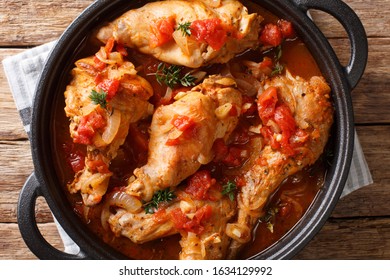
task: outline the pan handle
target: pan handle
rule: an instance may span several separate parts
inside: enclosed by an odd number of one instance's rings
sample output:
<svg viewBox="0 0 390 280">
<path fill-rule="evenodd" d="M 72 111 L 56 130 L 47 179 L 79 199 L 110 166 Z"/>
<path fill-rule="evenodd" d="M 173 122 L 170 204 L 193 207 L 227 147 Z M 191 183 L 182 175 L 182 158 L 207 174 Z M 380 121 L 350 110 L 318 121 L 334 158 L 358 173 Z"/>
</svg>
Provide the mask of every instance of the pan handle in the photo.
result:
<svg viewBox="0 0 390 280">
<path fill-rule="evenodd" d="M 43 195 L 38 180 L 33 172 L 26 181 L 19 196 L 17 215 L 18 224 L 22 237 L 29 248 L 39 259 L 62 260 L 80 260 L 89 258 L 81 251 L 76 255 L 65 253 L 55 248 L 46 241 L 39 230 L 36 222 L 35 213 L 35 207 L 37 198 Z"/>
<path fill-rule="evenodd" d="M 323 0 L 290 0 L 294 3 L 302 10 L 306 13 L 308 9 L 317 9 L 326 12 L 334 17 L 342 24 L 348 35 L 351 46 L 351 56 L 348 65 L 343 67 L 347 79 L 351 88 L 355 88 L 363 74 L 367 63 L 368 55 L 368 45 L 366 33 L 361 21 L 353 10 L 341 0 L 331 0 L 327 1 Z"/>
</svg>

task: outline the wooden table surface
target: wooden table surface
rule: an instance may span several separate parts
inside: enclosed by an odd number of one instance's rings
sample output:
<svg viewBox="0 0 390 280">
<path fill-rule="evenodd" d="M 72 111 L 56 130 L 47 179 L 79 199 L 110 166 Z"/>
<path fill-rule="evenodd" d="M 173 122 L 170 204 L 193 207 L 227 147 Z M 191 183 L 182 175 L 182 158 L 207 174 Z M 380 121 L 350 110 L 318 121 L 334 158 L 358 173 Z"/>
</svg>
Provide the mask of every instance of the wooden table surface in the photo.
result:
<svg viewBox="0 0 390 280">
<path fill-rule="evenodd" d="M 295 259 L 390 259 L 390 109 L 390 0 L 346 0 L 345 2 L 354 9 L 362 21 L 368 35 L 369 55 L 366 71 L 358 86 L 352 91 L 356 127 L 366 158 L 374 179 L 374 183 L 356 191 L 339 201 L 335 209 L 323 228 L 308 245 L 297 255 Z M 20 120 L 4 73 L 1 66 L 0 71 L 0 259 L 36 259 L 25 245 L 19 232 L 16 218 L 18 194 L 26 179 L 33 171 L 29 142 Z M 35 46 L 57 39 L 72 20 L 93 1 L 89 0 L 62 1 L 58 0 L 2 0 L 0 7 L 0 60 Z M 313 18 L 329 39 L 341 62 L 345 64 L 349 58 L 349 46 L 347 36 L 341 25 L 330 16 L 322 12 L 312 11 Z M 36 209 L 36 215 L 39 228 L 46 239 L 58 249 L 63 247 L 48 207 L 43 199 L 39 197 Z"/>
</svg>

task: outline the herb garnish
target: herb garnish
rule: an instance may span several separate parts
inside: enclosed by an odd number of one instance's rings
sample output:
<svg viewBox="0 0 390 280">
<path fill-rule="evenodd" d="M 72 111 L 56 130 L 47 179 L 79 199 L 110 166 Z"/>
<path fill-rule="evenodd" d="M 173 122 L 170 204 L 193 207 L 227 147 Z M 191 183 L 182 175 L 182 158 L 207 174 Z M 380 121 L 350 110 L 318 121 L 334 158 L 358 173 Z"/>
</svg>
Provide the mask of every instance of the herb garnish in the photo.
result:
<svg viewBox="0 0 390 280">
<path fill-rule="evenodd" d="M 223 188 L 222 193 L 224 195 L 228 195 L 229 199 L 232 201 L 234 201 L 235 197 L 235 194 L 237 187 L 235 183 L 231 181 L 227 181 L 229 182 L 221 188 Z"/>
<path fill-rule="evenodd" d="M 166 189 L 164 190 L 160 190 L 154 193 L 154 194 L 151 200 L 143 205 L 144 209 L 145 209 L 145 213 L 150 214 L 152 214 L 156 212 L 160 203 L 164 202 L 168 202 L 173 200 L 176 196 L 173 191 L 168 190 L 170 189 Z"/>
<path fill-rule="evenodd" d="M 282 56 L 282 47 L 280 44 L 276 49 L 274 61 L 275 61 L 275 64 L 273 69 L 271 73 L 271 76 L 278 75 L 276 74 L 281 74 L 284 68 L 284 65 L 280 63 L 280 59 Z"/>
<path fill-rule="evenodd" d="M 270 207 L 267 211 L 267 212 L 260 220 L 261 222 L 266 223 L 267 228 L 272 234 L 274 230 L 275 217 L 278 212 L 279 212 L 279 208 L 277 207 Z"/>
<path fill-rule="evenodd" d="M 182 32 L 183 36 L 190 36 L 191 34 L 191 27 L 190 29 L 191 22 L 186 22 L 184 23 L 179 24 L 181 23 L 179 23 L 177 28 L 176 29 L 176 30 L 180 30 Z"/>
<path fill-rule="evenodd" d="M 197 78 L 188 73 L 181 77 L 181 72 L 183 68 L 183 67 L 176 65 L 170 65 L 168 68 L 165 63 L 160 63 L 157 68 L 157 72 L 155 73 L 157 81 L 161 84 L 163 83 L 167 85 L 168 87 L 173 88 L 177 85 L 180 84 L 185 87 L 194 86 Z"/>
<path fill-rule="evenodd" d="M 94 90 L 92 90 L 90 95 L 89 97 L 94 104 L 99 105 L 103 108 L 106 109 L 107 103 L 107 94 L 105 91 L 101 90 L 98 92 Z"/>
</svg>

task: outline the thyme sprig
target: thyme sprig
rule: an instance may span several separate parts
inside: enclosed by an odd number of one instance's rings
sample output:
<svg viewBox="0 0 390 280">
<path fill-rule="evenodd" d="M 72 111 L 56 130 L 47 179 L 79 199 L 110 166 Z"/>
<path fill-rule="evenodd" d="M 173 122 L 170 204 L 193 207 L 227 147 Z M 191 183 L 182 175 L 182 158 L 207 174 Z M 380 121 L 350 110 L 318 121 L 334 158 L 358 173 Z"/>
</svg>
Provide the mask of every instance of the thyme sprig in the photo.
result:
<svg viewBox="0 0 390 280">
<path fill-rule="evenodd" d="M 275 222 L 275 218 L 278 212 L 279 212 L 279 208 L 276 206 L 274 207 L 270 207 L 267 211 L 265 215 L 260 219 L 260 222 L 265 223 L 266 223 L 267 229 L 273 234 Z"/>
<path fill-rule="evenodd" d="M 158 209 L 160 203 L 164 202 L 168 202 L 171 201 L 176 198 L 176 196 L 172 190 L 168 189 L 163 189 L 165 190 L 160 190 L 154 193 L 154 194 L 151 200 L 143 205 L 146 214 L 151 214 L 155 213 Z"/>
<path fill-rule="evenodd" d="M 177 28 L 176 29 L 176 30 L 180 30 L 181 31 L 183 36 L 190 36 L 191 34 L 191 27 L 190 29 L 191 22 L 186 22 L 184 23 L 179 23 Z"/>
<path fill-rule="evenodd" d="M 276 48 L 275 53 L 274 62 L 275 62 L 273 70 L 272 68 L 271 76 L 272 76 L 281 74 L 284 68 L 284 66 L 285 65 L 281 64 L 280 60 L 282 56 L 282 45 L 280 45 Z"/>
<path fill-rule="evenodd" d="M 156 79 L 157 80 L 159 84 L 164 84 L 173 89 L 176 85 L 180 84 L 185 87 L 194 86 L 197 78 L 191 75 L 191 73 L 186 73 L 183 77 L 182 75 L 182 71 L 183 67 L 176 65 L 170 65 L 168 68 L 165 63 L 160 63 L 157 68 L 157 72 L 155 73 Z"/>
<path fill-rule="evenodd" d="M 235 183 L 231 181 L 228 181 L 222 188 L 222 195 L 227 195 L 231 201 L 234 201 L 235 197 L 235 192 L 236 194 L 237 187 Z"/>
<path fill-rule="evenodd" d="M 92 90 L 90 95 L 89 97 L 94 104 L 99 105 L 103 108 L 106 109 L 107 105 L 107 94 L 105 91 L 101 90 L 98 92 L 96 90 Z"/>
</svg>

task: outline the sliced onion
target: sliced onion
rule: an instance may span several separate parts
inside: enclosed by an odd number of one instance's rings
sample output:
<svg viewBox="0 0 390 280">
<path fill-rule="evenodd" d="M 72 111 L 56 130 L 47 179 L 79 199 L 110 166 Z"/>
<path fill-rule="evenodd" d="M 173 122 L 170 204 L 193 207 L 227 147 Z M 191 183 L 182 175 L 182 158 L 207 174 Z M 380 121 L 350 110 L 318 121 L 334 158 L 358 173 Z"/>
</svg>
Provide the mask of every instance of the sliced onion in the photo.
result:
<svg viewBox="0 0 390 280">
<path fill-rule="evenodd" d="M 125 210 L 130 213 L 135 213 L 139 212 L 142 207 L 141 201 L 135 197 L 130 195 L 122 191 L 117 192 L 113 192 L 106 195 L 106 199 L 102 209 L 101 216 L 101 221 L 102 227 L 106 230 L 108 230 L 108 221 L 112 213 L 110 212 L 111 207 L 121 208 Z"/>
<path fill-rule="evenodd" d="M 113 79 L 122 80 L 126 74 L 132 77 L 136 75 L 138 73 L 137 72 L 134 67 L 134 66 L 131 62 L 127 62 L 127 61 L 122 63 L 122 61 L 118 61 L 118 65 L 119 64 L 121 65 L 117 68 L 113 68 L 115 67 L 109 69 L 108 76 L 109 79 Z"/>
<path fill-rule="evenodd" d="M 217 117 L 217 118 L 221 120 L 224 119 L 229 116 L 229 113 L 233 107 L 233 104 L 231 103 L 226 103 L 222 105 L 215 109 L 215 114 Z"/>
<path fill-rule="evenodd" d="M 193 82 L 196 84 L 197 84 L 204 79 L 207 74 L 207 72 L 203 71 L 198 71 L 200 70 L 192 72 L 191 71 L 191 76 L 195 77 L 197 79 Z"/>
<path fill-rule="evenodd" d="M 107 64 L 113 64 L 123 62 L 123 56 L 118 52 L 111 52 L 108 57 L 104 47 L 101 47 L 99 51 L 95 54 L 98 59 L 103 62 Z"/>
<path fill-rule="evenodd" d="M 103 133 L 102 134 L 102 139 L 107 145 L 111 143 L 117 134 L 120 126 L 121 120 L 121 114 L 120 110 L 114 110 L 112 114 L 108 119 L 107 125 Z"/>
<path fill-rule="evenodd" d="M 184 132 L 180 130 L 175 128 L 172 128 L 169 133 L 168 135 L 168 139 L 171 140 L 173 140 L 179 138 L 183 133 Z"/>
<path fill-rule="evenodd" d="M 221 0 L 209 0 L 206 2 L 210 5 L 208 6 L 215 8 L 220 7 L 221 3 Z"/>
<path fill-rule="evenodd" d="M 96 110 L 97 106 L 100 106 L 98 105 L 97 105 L 91 102 L 87 105 L 82 107 L 81 112 L 82 110 L 82 115 L 85 116 Z"/>
<path fill-rule="evenodd" d="M 249 242 L 251 237 L 250 230 L 247 226 L 241 224 L 235 223 L 228 223 L 226 226 L 226 234 L 233 239 L 241 243 L 245 243 Z"/>
<path fill-rule="evenodd" d="M 163 98 L 165 100 L 171 100 L 172 98 L 172 92 L 173 94 L 172 88 L 168 87 L 167 86 L 166 92 Z"/>
<path fill-rule="evenodd" d="M 172 36 L 176 43 L 179 47 L 183 53 L 183 54 L 187 56 L 191 55 L 191 51 L 190 46 L 188 42 L 188 37 L 184 35 L 183 35 L 182 31 L 178 30 L 175 30 L 172 34 Z"/>
<path fill-rule="evenodd" d="M 107 188 L 108 184 L 108 179 L 111 175 L 111 173 L 107 173 L 103 174 L 99 173 L 90 174 L 89 172 L 84 172 L 81 176 L 79 182 L 76 184 L 80 184 L 80 189 L 82 193 L 91 194 L 99 194 L 103 195 Z"/>
<path fill-rule="evenodd" d="M 257 94 L 257 90 L 254 86 L 254 83 L 257 83 L 255 82 L 252 83 L 244 79 L 238 78 L 236 78 L 236 82 L 239 89 L 240 88 L 244 93 L 249 96 L 253 96 Z"/>
<path fill-rule="evenodd" d="M 182 91 L 178 92 L 174 97 L 174 100 L 177 100 L 175 101 L 179 100 L 185 96 L 190 92 L 188 91 Z"/>
<path fill-rule="evenodd" d="M 279 126 L 274 120 L 270 119 L 270 121 L 269 119 L 266 125 L 270 127 L 272 131 L 272 132 L 277 133 L 281 133 L 281 130 Z"/>
<path fill-rule="evenodd" d="M 236 86 L 236 81 L 233 79 L 229 77 L 223 77 L 215 81 L 215 83 L 221 85 L 229 87 L 234 86 Z"/>
<path fill-rule="evenodd" d="M 93 146 L 94 146 L 98 148 L 104 147 L 108 145 L 107 144 L 102 138 L 102 135 L 99 133 L 95 133 L 95 135 L 94 135 L 92 140 Z"/>
<path fill-rule="evenodd" d="M 206 155 L 202 153 L 200 153 L 197 159 L 198 162 L 203 165 L 207 164 L 212 160 L 211 153 L 210 155 Z"/>
</svg>

